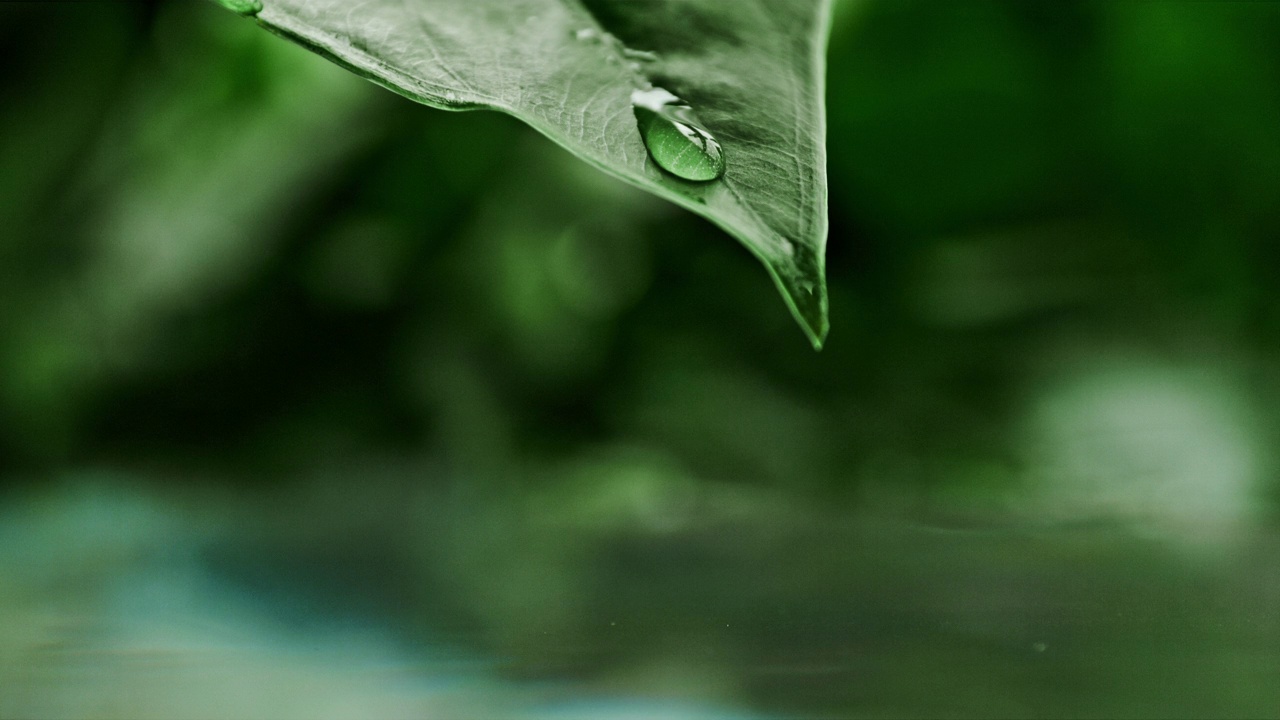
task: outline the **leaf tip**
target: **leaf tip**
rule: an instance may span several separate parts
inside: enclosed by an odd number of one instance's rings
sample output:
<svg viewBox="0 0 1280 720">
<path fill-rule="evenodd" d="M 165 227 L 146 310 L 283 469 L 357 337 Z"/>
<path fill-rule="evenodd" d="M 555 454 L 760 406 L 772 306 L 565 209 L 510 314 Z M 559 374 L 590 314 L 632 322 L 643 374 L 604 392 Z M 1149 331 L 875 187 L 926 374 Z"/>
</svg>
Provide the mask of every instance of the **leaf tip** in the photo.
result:
<svg viewBox="0 0 1280 720">
<path fill-rule="evenodd" d="M 825 293 L 821 291 L 820 307 L 810 310 L 797 305 L 794 312 L 803 330 L 810 341 L 815 352 L 822 351 L 829 331 L 829 324 Z"/>
<path fill-rule="evenodd" d="M 825 280 L 822 274 L 798 276 L 791 273 L 782 273 L 776 268 L 770 267 L 771 272 L 792 314 L 808 338 L 815 351 L 819 351 L 823 348 L 829 330 L 828 303 Z"/>
</svg>

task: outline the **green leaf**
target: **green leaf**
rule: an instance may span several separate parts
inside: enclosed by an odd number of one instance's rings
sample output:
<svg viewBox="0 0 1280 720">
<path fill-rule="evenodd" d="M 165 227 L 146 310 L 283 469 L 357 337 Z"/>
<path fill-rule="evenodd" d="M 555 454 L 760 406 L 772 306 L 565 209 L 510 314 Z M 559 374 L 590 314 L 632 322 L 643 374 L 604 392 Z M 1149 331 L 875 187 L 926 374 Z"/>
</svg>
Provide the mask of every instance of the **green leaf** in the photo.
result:
<svg viewBox="0 0 1280 720">
<path fill-rule="evenodd" d="M 827 230 L 823 92 L 825 43 L 829 16 L 828 0 L 264 0 L 256 19 L 271 31 L 295 41 L 392 90 L 430 106 L 448 109 L 495 109 L 517 117 L 597 168 L 696 212 L 735 236 L 766 265 L 815 347 L 820 347 L 828 328 L 824 257 Z M 654 84 L 684 99 L 722 146 L 726 170 L 721 180 L 687 182 L 658 168 L 646 151 L 632 104 L 632 93 Z"/>
</svg>

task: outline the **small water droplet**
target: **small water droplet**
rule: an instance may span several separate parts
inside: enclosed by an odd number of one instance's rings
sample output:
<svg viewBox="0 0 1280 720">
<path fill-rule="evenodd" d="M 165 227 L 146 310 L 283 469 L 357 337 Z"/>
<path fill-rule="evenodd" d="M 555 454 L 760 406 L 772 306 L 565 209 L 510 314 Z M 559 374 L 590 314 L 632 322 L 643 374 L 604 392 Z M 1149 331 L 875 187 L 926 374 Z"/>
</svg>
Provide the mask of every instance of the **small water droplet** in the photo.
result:
<svg viewBox="0 0 1280 720">
<path fill-rule="evenodd" d="M 260 12 L 263 8 L 262 0 L 216 0 L 222 5 L 228 9 L 241 15 L 248 16 L 253 16 Z"/>
<path fill-rule="evenodd" d="M 714 180 L 722 176 L 725 170 L 725 160 L 721 146 L 708 129 L 701 124 L 688 104 L 662 87 L 634 91 L 631 98 L 641 135 L 652 158 L 659 167 L 683 179 L 702 182 Z"/>
<path fill-rule="evenodd" d="M 592 28 L 585 28 L 575 31 L 574 35 L 577 40 L 582 41 L 593 41 L 599 39 L 599 32 Z"/>
<path fill-rule="evenodd" d="M 660 57 L 654 52 L 639 50 L 628 48 L 623 48 L 622 52 L 625 57 L 630 60 L 644 62 L 656 62 Z"/>
<path fill-rule="evenodd" d="M 781 241 L 780 249 L 783 256 L 787 258 L 791 258 L 794 257 L 795 251 L 795 247 L 793 243 L 785 239 Z"/>
<path fill-rule="evenodd" d="M 1047 650 L 1047 644 L 1043 642 L 1037 642 L 1032 645 L 1034 651 L 1042 653 Z"/>
</svg>

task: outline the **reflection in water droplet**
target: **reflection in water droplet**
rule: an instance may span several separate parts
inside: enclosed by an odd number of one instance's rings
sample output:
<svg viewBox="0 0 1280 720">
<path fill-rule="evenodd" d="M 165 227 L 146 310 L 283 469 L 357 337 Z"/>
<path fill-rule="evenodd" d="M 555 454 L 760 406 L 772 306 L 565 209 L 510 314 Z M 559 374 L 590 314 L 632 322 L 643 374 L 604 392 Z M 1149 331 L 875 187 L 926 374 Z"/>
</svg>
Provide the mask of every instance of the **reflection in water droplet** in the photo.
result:
<svg viewBox="0 0 1280 720">
<path fill-rule="evenodd" d="M 712 181 L 723 175 L 725 168 L 723 151 L 719 143 L 696 117 L 691 107 L 682 100 L 663 88 L 634 91 L 631 98 L 641 135 L 650 154 L 656 164 L 673 175 L 691 181 Z"/>
<path fill-rule="evenodd" d="M 262 0 L 216 0 L 222 5 L 228 9 L 239 14 L 247 16 L 257 15 L 263 8 Z"/>
</svg>

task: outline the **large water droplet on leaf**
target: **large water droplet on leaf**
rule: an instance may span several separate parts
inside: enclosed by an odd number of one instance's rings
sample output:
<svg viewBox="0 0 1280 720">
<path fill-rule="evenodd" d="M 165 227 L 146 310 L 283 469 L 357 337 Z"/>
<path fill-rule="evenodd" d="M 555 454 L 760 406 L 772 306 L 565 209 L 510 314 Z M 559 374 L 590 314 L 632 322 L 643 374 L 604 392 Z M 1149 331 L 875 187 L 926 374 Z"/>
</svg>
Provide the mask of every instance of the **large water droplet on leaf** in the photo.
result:
<svg viewBox="0 0 1280 720">
<path fill-rule="evenodd" d="M 242 15 L 249 16 L 255 15 L 263 9 L 263 5 L 261 0 L 215 0 L 220 4 L 232 11 Z"/>
<path fill-rule="evenodd" d="M 652 158 L 659 167 L 676 176 L 688 180 L 705 182 L 719 178 L 725 172 L 725 160 L 721 146 L 708 129 L 703 126 L 687 103 L 661 87 L 634 91 L 631 98 L 641 135 Z"/>
</svg>

